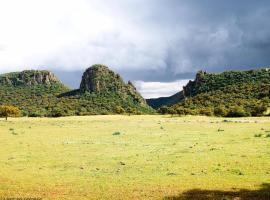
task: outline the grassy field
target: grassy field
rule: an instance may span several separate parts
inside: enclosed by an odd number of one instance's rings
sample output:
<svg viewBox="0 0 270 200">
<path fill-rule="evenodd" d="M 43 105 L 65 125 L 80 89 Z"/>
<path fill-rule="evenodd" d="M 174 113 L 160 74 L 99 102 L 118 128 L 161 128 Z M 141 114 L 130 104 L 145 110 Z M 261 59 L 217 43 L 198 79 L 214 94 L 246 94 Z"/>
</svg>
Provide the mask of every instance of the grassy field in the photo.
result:
<svg viewBox="0 0 270 200">
<path fill-rule="evenodd" d="M 0 120 L 0 199 L 6 197 L 39 197 L 43 199 L 270 199 L 270 118 L 244 118 L 232 119 L 197 117 L 144 116 L 90 116 L 88 117 L 72 117 L 52 119 L 44 118 L 23 118 L 4 120 Z"/>
</svg>

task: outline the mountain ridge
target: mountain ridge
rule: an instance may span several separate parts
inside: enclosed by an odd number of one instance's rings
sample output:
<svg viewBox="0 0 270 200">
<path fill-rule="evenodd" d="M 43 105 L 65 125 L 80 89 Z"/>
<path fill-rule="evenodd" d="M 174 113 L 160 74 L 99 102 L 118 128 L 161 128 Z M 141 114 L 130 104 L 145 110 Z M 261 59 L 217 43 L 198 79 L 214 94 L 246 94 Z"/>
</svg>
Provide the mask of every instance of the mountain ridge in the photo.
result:
<svg viewBox="0 0 270 200">
<path fill-rule="evenodd" d="M 152 113 L 154 112 L 146 103 L 131 82 L 125 83 L 118 73 L 117 75 L 107 67 L 103 65 L 94 65 L 87 69 L 82 77 L 82 82 L 79 89 L 72 90 L 64 85 L 52 72 L 45 70 L 25 70 L 21 72 L 13 72 L 0 75 L 0 100 L 1 104 L 7 104 L 16 106 L 20 108 L 25 116 L 59 116 L 82 115 L 104 114 L 125 113 Z M 92 74 L 86 79 L 85 75 L 94 68 L 102 73 Z M 113 78 L 118 77 L 110 81 L 99 82 L 102 78 L 107 79 Z M 86 89 L 96 85 L 103 86 L 92 90 Z"/>
<path fill-rule="evenodd" d="M 189 82 L 182 90 L 183 96 L 178 102 L 170 105 L 166 104 L 170 99 L 163 99 L 163 104 L 156 102 L 156 106 L 159 103 L 160 112 L 165 113 L 192 114 L 219 115 L 218 111 L 223 110 L 222 116 L 235 116 L 233 115 L 254 116 L 263 115 L 266 110 L 270 105 L 270 72 L 269 68 L 262 68 L 262 69 L 239 71 L 227 71 L 220 73 L 208 73 L 201 71 L 198 72 L 194 80 Z M 168 105 L 168 108 L 161 108 Z M 147 100 L 147 102 L 152 101 L 153 103 L 153 100 Z"/>
<path fill-rule="evenodd" d="M 53 73 L 47 70 L 24 70 L 20 72 L 13 72 L 2 74 L 0 76 L 0 83 L 1 85 L 18 86 L 22 85 L 27 86 L 32 86 L 36 85 L 43 84 L 49 85 L 57 83 L 59 84 L 63 84 Z"/>
</svg>

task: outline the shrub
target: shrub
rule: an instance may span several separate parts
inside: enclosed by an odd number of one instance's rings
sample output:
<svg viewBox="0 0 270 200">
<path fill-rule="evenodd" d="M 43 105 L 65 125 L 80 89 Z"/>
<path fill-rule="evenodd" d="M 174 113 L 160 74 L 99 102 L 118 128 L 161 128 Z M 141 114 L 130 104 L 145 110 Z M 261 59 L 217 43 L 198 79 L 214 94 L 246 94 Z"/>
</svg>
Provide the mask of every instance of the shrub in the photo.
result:
<svg viewBox="0 0 270 200">
<path fill-rule="evenodd" d="M 216 116 L 225 117 L 228 113 L 227 109 L 223 106 L 218 106 L 220 107 L 216 107 L 214 110 L 214 115 Z"/>
<path fill-rule="evenodd" d="M 129 115 L 134 114 L 136 114 L 136 109 L 134 108 L 128 107 L 126 111 Z"/>
<path fill-rule="evenodd" d="M 262 137 L 262 134 L 260 132 L 259 134 L 255 134 L 254 137 Z"/>
<path fill-rule="evenodd" d="M 115 135 L 120 135 L 121 134 L 118 130 L 117 132 L 115 132 L 111 135 L 117 136 Z"/>
<path fill-rule="evenodd" d="M 59 108 L 56 108 L 52 109 L 52 110 L 50 114 L 50 117 L 60 117 L 65 116 L 64 112 Z"/>
<path fill-rule="evenodd" d="M 186 113 L 184 108 L 180 107 L 179 106 L 176 110 L 176 113 L 181 116 L 181 115 L 185 115 Z"/>
<path fill-rule="evenodd" d="M 45 116 L 40 113 L 36 112 L 31 112 L 33 113 L 29 113 L 28 116 L 29 117 L 42 117 Z"/>
<path fill-rule="evenodd" d="M 230 108 L 229 113 L 228 111 L 227 117 L 243 117 L 250 116 L 250 113 L 246 112 L 248 111 L 245 111 L 243 107 L 239 106 L 235 106 L 235 107 Z"/>
<path fill-rule="evenodd" d="M 115 111 L 117 114 L 121 114 L 125 113 L 125 112 L 124 108 L 120 106 L 116 106 Z"/>
<path fill-rule="evenodd" d="M 174 115 L 177 114 L 176 108 L 175 110 L 173 107 L 170 107 L 168 110 L 168 114 Z"/>
<path fill-rule="evenodd" d="M 162 106 L 162 107 L 158 109 L 158 113 L 163 114 L 167 114 L 168 112 L 168 107 L 166 106 Z"/>
<path fill-rule="evenodd" d="M 199 114 L 209 116 L 213 116 L 213 112 L 211 108 L 203 108 L 199 110 Z"/>
<path fill-rule="evenodd" d="M 251 110 L 252 117 L 253 116 L 260 116 L 264 115 L 264 114 L 267 110 L 267 106 L 265 105 L 255 105 Z"/>
</svg>

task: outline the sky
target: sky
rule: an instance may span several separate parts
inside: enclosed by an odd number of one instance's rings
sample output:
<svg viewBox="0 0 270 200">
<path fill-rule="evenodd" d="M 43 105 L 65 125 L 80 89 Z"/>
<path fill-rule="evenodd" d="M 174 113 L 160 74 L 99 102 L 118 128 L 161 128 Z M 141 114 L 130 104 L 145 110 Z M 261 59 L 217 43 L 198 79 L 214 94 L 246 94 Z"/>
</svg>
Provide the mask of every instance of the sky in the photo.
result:
<svg viewBox="0 0 270 200">
<path fill-rule="evenodd" d="M 84 70 L 94 64 L 105 64 L 118 73 L 126 80 L 131 80 L 142 94 L 146 98 L 164 96 L 169 96 L 181 90 L 188 80 L 193 79 L 198 70 L 204 70 L 210 72 L 220 72 L 226 70 L 240 70 L 270 66 L 270 0 L 264 0 L 164 0 L 23 0 L 0 0 L 0 73 L 30 69 L 47 69 L 53 71 L 64 83 L 72 88 L 78 88 Z"/>
</svg>

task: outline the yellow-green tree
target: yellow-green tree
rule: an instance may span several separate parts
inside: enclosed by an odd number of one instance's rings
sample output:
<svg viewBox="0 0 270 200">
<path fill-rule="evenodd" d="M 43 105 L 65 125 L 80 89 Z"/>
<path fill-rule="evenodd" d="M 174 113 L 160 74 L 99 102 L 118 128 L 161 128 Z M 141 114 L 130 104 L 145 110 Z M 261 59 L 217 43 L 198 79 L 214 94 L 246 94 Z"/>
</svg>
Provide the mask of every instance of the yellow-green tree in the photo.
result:
<svg viewBox="0 0 270 200">
<path fill-rule="evenodd" d="M 14 106 L 8 105 L 0 105 L 0 117 L 5 117 L 7 121 L 8 116 L 9 117 L 19 117 L 21 113 L 19 108 Z"/>
<path fill-rule="evenodd" d="M 120 106 L 116 106 L 115 111 L 117 114 L 121 114 L 125 113 L 125 112 L 124 108 Z"/>
</svg>

